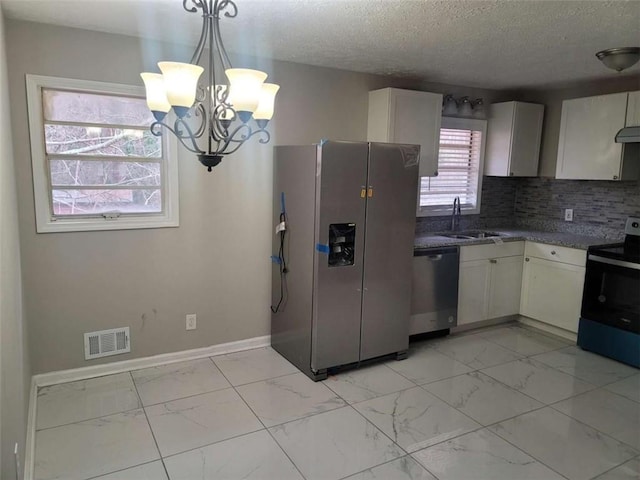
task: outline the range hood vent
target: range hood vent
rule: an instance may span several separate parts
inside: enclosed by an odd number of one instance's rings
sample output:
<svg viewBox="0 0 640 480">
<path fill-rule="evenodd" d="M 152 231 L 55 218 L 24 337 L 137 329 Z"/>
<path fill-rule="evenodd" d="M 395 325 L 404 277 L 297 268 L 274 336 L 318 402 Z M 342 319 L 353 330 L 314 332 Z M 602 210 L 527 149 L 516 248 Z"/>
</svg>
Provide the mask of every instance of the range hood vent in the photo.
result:
<svg viewBox="0 0 640 480">
<path fill-rule="evenodd" d="M 640 143 L 640 126 L 633 126 L 631 127 L 627 127 L 623 128 L 616 134 L 615 138 L 615 142 L 620 143 Z"/>
</svg>

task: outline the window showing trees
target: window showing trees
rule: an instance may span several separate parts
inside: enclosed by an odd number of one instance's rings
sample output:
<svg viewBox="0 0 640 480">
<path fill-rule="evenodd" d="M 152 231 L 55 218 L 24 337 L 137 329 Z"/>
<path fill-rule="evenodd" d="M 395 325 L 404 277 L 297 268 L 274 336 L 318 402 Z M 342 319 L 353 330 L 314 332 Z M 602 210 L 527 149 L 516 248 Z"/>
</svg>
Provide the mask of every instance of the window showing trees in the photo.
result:
<svg viewBox="0 0 640 480">
<path fill-rule="evenodd" d="M 146 105 L 145 98 L 132 94 L 136 87 L 128 87 L 30 76 L 28 83 L 36 204 L 41 203 L 38 218 L 38 231 L 83 230 L 93 229 L 92 224 L 100 229 L 134 228 L 177 225 L 177 193 L 171 180 L 172 168 L 171 149 L 167 138 L 153 136 L 148 130 L 153 118 Z"/>
</svg>

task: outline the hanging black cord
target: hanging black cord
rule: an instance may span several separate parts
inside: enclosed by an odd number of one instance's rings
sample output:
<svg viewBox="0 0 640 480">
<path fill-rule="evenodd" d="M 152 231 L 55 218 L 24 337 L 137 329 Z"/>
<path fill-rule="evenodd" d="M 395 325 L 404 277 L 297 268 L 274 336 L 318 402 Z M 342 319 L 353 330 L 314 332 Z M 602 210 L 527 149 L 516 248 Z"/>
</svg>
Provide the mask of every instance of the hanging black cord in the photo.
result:
<svg viewBox="0 0 640 480">
<path fill-rule="evenodd" d="M 271 306 L 270 308 L 273 313 L 277 313 L 281 306 L 285 296 L 286 285 L 286 281 L 285 277 L 288 272 L 284 251 L 285 247 L 286 227 L 279 232 L 280 238 L 280 244 L 278 254 L 278 259 L 280 275 L 280 299 L 275 307 Z M 279 218 L 280 222 L 286 224 L 286 216 L 284 212 L 282 212 Z"/>
</svg>

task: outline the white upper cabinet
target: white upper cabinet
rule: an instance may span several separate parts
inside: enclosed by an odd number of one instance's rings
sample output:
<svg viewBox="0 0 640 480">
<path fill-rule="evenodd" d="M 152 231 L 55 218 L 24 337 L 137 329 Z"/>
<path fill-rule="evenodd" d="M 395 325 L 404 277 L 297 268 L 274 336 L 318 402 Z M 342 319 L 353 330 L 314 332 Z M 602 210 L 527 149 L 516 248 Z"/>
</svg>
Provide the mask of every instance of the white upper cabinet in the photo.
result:
<svg viewBox="0 0 640 480">
<path fill-rule="evenodd" d="M 637 91 L 628 93 L 628 102 L 626 120 L 626 126 L 640 126 L 640 91 Z"/>
<path fill-rule="evenodd" d="M 615 135 L 627 124 L 627 106 L 630 95 L 625 92 L 614 94 L 568 100 L 563 101 L 556 171 L 556 178 L 563 179 L 607 180 L 636 179 L 637 175 L 638 162 L 632 159 L 635 145 L 631 144 L 624 146 L 615 142 Z M 631 117 L 639 116 L 638 107 L 637 92 L 632 92 L 631 98 L 634 105 L 630 110 Z"/>
<path fill-rule="evenodd" d="M 369 92 L 368 132 L 367 137 L 368 141 L 413 144 L 420 145 L 420 176 L 437 176 L 440 126 L 441 126 L 442 94 L 391 88 L 386 88 Z"/>
<path fill-rule="evenodd" d="M 492 104 L 489 108 L 487 140 L 484 175 L 492 176 L 503 176 L 532 177 L 537 176 L 544 109 L 543 105 L 514 101 Z"/>
</svg>

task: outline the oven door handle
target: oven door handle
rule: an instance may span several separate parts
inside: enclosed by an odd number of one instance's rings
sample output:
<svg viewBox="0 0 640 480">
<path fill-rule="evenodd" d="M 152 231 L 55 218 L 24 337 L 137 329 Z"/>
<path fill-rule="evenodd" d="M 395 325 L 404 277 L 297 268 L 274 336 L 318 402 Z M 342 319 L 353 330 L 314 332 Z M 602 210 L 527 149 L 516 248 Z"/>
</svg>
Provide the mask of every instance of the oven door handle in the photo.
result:
<svg viewBox="0 0 640 480">
<path fill-rule="evenodd" d="M 608 264 L 636 270 L 640 270 L 640 264 L 624 261 L 602 257 L 597 255 L 589 254 L 588 259 L 596 262 Z"/>
</svg>

